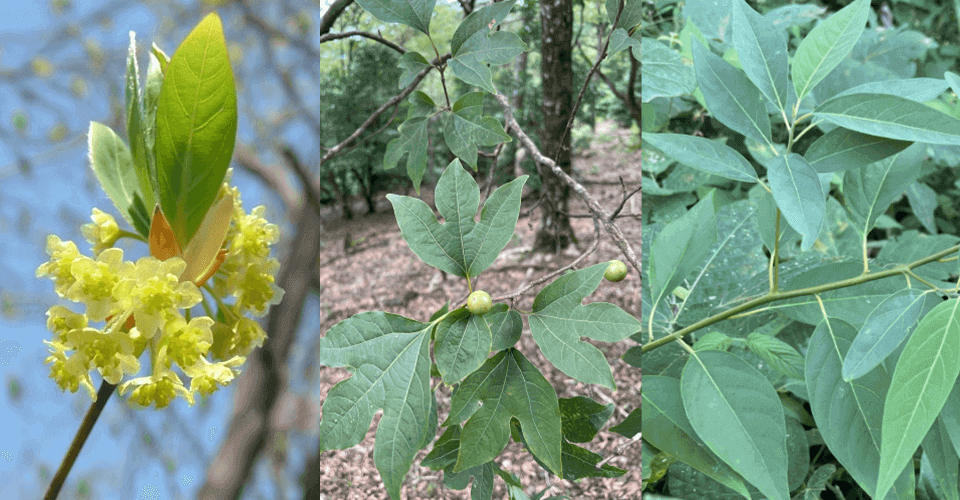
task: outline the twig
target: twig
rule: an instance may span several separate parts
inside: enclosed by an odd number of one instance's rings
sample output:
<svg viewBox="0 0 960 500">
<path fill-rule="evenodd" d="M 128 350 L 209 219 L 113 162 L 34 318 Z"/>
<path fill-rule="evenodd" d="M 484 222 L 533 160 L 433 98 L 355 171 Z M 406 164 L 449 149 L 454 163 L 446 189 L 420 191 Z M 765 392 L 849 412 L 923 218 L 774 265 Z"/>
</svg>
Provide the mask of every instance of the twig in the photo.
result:
<svg viewBox="0 0 960 500">
<path fill-rule="evenodd" d="M 44 500 L 52 500 L 56 499 L 85 442 L 102 411 L 117 385 L 108 383 L 104 380 L 99 388 L 96 401 L 91 404 L 59 468 L 53 478 L 44 496 Z"/>
<path fill-rule="evenodd" d="M 537 164 L 549 167 L 560 179 L 574 190 L 587 205 L 590 211 L 604 226 L 626 258 L 634 267 L 639 275 L 641 268 L 640 260 L 637 255 L 617 225 L 613 222 L 596 201 L 589 194 L 584 187 L 567 174 L 551 159 L 543 155 L 531 139 L 520 127 L 513 115 L 507 98 L 499 93 L 494 95 L 504 110 L 504 115 L 508 125 L 515 131 L 521 144 L 527 149 Z"/>
</svg>

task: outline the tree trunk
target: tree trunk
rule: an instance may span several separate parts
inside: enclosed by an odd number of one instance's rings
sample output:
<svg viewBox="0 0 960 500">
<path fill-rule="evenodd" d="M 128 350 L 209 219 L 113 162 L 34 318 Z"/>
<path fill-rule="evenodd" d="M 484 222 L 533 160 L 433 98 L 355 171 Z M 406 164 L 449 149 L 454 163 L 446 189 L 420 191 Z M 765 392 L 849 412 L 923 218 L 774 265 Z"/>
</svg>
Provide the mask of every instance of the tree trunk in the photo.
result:
<svg viewBox="0 0 960 500">
<path fill-rule="evenodd" d="M 571 112 L 573 97 L 572 40 L 573 34 L 573 0 L 542 0 L 540 4 L 542 31 L 541 67 L 543 90 L 543 100 L 542 107 L 544 118 L 542 141 L 542 150 L 545 155 L 554 159 L 559 167 L 569 175 L 572 171 L 570 134 L 564 132 Z M 575 238 L 568 216 L 569 187 L 549 170 L 543 170 L 540 175 L 545 199 L 542 205 L 542 215 L 533 247 L 538 251 L 557 252 L 570 244 Z"/>
</svg>

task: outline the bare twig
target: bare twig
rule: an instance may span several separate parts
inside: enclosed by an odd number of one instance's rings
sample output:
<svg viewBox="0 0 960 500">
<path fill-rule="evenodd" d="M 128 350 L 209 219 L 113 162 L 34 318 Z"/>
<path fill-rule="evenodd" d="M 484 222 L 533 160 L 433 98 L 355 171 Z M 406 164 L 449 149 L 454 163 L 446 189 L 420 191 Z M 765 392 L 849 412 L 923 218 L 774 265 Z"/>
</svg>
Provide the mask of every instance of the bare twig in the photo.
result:
<svg viewBox="0 0 960 500">
<path fill-rule="evenodd" d="M 560 179 L 574 190 L 587 205 L 589 210 L 597 217 L 611 236 L 626 258 L 634 267 L 639 275 L 641 268 L 640 260 L 629 241 L 627 241 L 619 227 L 613 222 L 596 200 L 591 197 L 584 187 L 560 169 L 556 162 L 542 154 L 532 140 L 520 127 L 513 115 L 506 97 L 499 93 L 494 95 L 504 110 L 504 115 L 508 125 L 513 128 L 520 142 L 529 152 L 537 164 L 550 168 Z"/>
</svg>

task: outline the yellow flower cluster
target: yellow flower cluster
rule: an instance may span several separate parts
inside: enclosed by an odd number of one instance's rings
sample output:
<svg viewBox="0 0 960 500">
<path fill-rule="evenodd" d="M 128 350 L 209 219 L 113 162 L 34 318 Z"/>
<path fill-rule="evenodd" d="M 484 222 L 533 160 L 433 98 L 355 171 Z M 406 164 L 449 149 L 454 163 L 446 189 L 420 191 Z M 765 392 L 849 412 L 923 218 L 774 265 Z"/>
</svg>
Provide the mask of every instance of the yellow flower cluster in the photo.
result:
<svg viewBox="0 0 960 500">
<path fill-rule="evenodd" d="M 181 277 L 187 264 L 178 256 L 163 261 L 148 256 L 133 262 L 123 260 L 123 250 L 112 247 L 121 233 L 113 217 L 94 208 L 91 223 L 82 227 L 85 238 L 93 245 L 95 259 L 82 254 L 74 243 L 49 235 L 46 250 L 51 259 L 38 268 L 36 275 L 50 277 L 59 296 L 86 306 L 82 314 L 59 305 L 49 308 L 47 326 L 54 335 L 52 341 L 45 341 L 52 353 L 45 361 L 51 365 L 51 376 L 62 389 L 76 392 L 82 385 L 95 401 L 96 394 L 90 374 L 95 368 L 107 382 L 119 385 L 126 375 L 139 374 L 141 354 L 150 352 L 150 375 L 129 379 L 120 385 L 121 395 L 132 389 L 130 400 L 142 406 L 165 407 L 179 394 L 192 406 L 196 394 L 209 395 L 219 387 L 229 384 L 237 375 L 248 354 L 267 338 L 258 322 L 244 315 L 263 316 L 284 294 L 274 281 L 280 263 L 269 257 L 270 247 L 279 240 L 279 228 L 263 219 L 263 205 L 244 213 L 238 190 L 234 187 L 234 213 L 226 239 L 226 258 L 213 278 L 213 285 L 196 284 Z M 208 315 L 191 317 L 191 309 L 201 303 Z M 186 388 L 177 371 L 191 380 Z M 213 313 L 210 299 L 219 312 Z M 233 303 L 225 302 L 232 295 Z"/>
</svg>

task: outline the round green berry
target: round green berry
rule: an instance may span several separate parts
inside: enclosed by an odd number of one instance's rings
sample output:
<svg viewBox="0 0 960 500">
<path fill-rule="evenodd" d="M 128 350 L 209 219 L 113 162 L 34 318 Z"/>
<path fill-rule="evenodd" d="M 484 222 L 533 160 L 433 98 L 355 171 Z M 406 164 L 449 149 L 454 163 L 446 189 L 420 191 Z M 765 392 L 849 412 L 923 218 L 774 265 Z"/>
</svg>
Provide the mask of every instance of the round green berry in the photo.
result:
<svg viewBox="0 0 960 500">
<path fill-rule="evenodd" d="M 481 315 L 489 312 L 492 308 L 492 299 L 488 292 L 478 290 L 473 292 L 468 296 L 467 303 L 467 307 L 470 312 L 475 315 Z"/>
<path fill-rule="evenodd" d="M 627 267 L 621 260 L 612 260 L 604 274 L 604 277 L 611 282 L 618 282 L 623 280 L 627 274 Z"/>
</svg>

